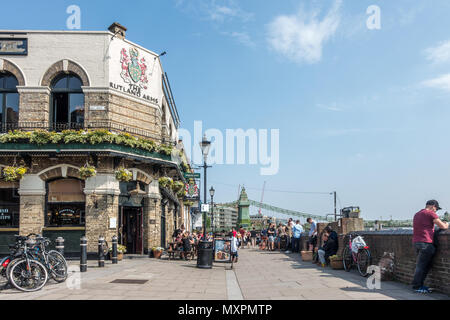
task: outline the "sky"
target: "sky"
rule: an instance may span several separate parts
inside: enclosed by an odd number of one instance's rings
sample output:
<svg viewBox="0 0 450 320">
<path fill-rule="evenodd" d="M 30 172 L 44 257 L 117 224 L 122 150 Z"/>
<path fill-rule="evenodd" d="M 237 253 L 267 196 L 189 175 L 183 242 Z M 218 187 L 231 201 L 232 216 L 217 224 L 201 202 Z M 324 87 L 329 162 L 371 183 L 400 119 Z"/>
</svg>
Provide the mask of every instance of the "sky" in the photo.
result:
<svg viewBox="0 0 450 320">
<path fill-rule="evenodd" d="M 239 186 L 245 185 L 250 199 L 261 201 L 263 184 L 266 180 L 265 203 L 288 209 L 322 215 L 333 213 L 333 197 L 329 193 L 337 191 L 339 207 L 360 206 L 364 219 L 409 219 L 431 199 L 437 199 L 445 210 L 450 209 L 450 150 L 448 146 L 450 109 L 450 2 L 446 0 L 422 1 L 333 0 L 315 1 L 223 0 L 71 1 L 9 1 L 2 4 L 2 12 L 11 12 L 0 19 L 0 29 L 66 30 L 67 6 L 78 5 L 81 10 L 81 30 L 105 30 L 115 20 L 128 28 L 126 38 L 155 52 L 168 52 L 161 59 L 165 70 L 168 74 L 182 123 L 181 128 L 193 131 L 195 121 L 203 121 L 203 129 L 217 129 L 224 133 L 226 129 L 279 129 L 280 165 L 276 175 L 266 176 L 260 175 L 260 165 L 214 165 L 208 172 L 208 189 L 212 184 L 216 191 L 215 202 L 228 202 L 237 200 Z M 380 11 L 380 28 L 368 28 L 367 21 L 372 22 L 374 4 Z"/>
</svg>

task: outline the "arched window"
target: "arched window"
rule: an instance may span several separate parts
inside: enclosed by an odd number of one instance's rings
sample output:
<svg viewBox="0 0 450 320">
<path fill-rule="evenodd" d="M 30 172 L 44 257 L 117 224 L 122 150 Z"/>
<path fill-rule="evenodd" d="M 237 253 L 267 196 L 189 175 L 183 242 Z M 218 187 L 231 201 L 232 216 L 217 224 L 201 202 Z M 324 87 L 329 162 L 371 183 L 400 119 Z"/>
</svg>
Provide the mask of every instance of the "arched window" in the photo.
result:
<svg viewBox="0 0 450 320">
<path fill-rule="evenodd" d="M 63 74 L 54 80 L 51 87 L 52 93 L 52 97 L 51 120 L 53 128 L 58 131 L 69 129 L 82 129 L 84 126 L 84 95 L 81 87 L 82 85 L 80 78 L 72 74 Z"/>
<path fill-rule="evenodd" d="M 0 131 L 4 132 L 12 129 L 16 129 L 17 127 L 19 115 L 19 95 L 17 89 L 18 82 L 15 76 L 9 73 L 0 73 Z"/>
</svg>

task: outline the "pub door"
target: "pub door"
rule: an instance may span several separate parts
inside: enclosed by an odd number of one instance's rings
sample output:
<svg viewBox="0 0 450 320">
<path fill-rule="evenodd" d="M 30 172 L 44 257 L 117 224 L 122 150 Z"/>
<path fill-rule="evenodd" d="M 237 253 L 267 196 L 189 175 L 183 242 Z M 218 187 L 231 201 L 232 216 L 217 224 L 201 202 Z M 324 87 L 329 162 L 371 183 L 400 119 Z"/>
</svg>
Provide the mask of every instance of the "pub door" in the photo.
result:
<svg viewBox="0 0 450 320">
<path fill-rule="evenodd" d="M 142 208 L 125 207 L 121 207 L 119 221 L 119 240 L 122 245 L 126 246 L 128 254 L 143 254 L 143 212 Z"/>
</svg>

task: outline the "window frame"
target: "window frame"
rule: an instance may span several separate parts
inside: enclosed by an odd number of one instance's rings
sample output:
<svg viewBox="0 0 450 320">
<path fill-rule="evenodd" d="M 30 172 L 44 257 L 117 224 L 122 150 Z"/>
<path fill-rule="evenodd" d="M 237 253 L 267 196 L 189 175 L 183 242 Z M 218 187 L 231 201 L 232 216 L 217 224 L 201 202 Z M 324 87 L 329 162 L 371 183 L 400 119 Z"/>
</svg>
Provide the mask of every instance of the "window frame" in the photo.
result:
<svg viewBox="0 0 450 320">
<path fill-rule="evenodd" d="M 0 109 L 2 115 L 2 119 L 0 123 L 0 128 L 9 128 L 7 127 L 13 123 L 7 123 L 7 112 L 6 108 L 7 100 L 7 95 L 10 94 L 16 94 L 19 96 L 18 103 L 18 111 L 19 113 L 20 105 L 20 96 L 17 87 L 19 84 L 17 77 L 13 74 L 9 72 L 3 72 L 5 73 L 0 72 L 0 78 L 3 79 L 3 84 L 0 88 Z M 16 82 L 15 88 L 5 88 L 4 82 L 5 83 L 5 78 L 14 78 Z M 14 124 L 18 124 L 18 120 L 17 122 Z"/>
<path fill-rule="evenodd" d="M 85 95 L 82 88 L 83 84 L 81 77 L 74 73 L 59 73 L 52 81 L 50 87 L 51 94 L 50 99 L 50 104 L 49 121 L 51 125 L 54 129 L 58 129 L 57 126 L 60 125 L 67 125 L 68 127 L 64 129 L 73 129 L 72 126 L 75 125 L 76 129 L 81 129 L 77 126 L 80 125 L 84 129 L 84 122 L 82 123 L 71 122 L 70 103 L 71 94 L 83 94 L 83 107 L 84 119 L 86 118 Z M 67 94 L 67 108 L 68 106 L 67 114 L 67 118 L 66 122 L 56 122 L 55 115 L 55 94 Z M 70 78 L 77 78 L 81 84 L 79 89 L 70 88 Z M 54 87 L 57 83 L 65 78 L 67 82 L 65 88 L 56 88 Z"/>
</svg>

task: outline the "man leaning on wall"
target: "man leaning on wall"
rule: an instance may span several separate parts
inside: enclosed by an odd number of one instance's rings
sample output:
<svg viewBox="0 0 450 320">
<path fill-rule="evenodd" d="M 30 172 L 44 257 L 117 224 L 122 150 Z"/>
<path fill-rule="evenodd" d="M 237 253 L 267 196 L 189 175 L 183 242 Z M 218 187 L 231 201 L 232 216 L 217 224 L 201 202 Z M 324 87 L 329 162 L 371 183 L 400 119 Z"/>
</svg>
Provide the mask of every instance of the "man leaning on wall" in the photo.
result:
<svg viewBox="0 0 450 320">
<path fill-rule="evenodd" d="M 434 227 L 436 225 L 441 229 L 445 230 L 448 229 L 448 223 L 440 220 L 436 212 L 441 209 L 437 200 L 431 200 L 426 203 L 426 208 L 415 214 L 413 225 L 414 230 L 413 241 L 417 256 L 416 268 L 413 283 L 412 283 L 414 291 L 420 293 L 431 293 L 432 289 L 423 285 L 432 265 L 432 260 L 436 251 L 433 241 L 435 232 Z"/>
</svg>

